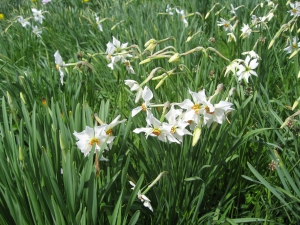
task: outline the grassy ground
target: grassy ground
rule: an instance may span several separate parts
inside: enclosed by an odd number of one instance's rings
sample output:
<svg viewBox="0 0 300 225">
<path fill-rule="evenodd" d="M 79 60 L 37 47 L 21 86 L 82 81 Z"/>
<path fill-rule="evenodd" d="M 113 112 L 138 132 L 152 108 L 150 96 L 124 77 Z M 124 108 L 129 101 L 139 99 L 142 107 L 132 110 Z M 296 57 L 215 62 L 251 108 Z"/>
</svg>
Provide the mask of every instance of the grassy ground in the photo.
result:
<svg viewBox="0 0 300 225">
<path fill-rule="evenodd" d="M 0 7 L 0 82 L 2 111 L 0 109 L 0 218 L 1 224 L 298 224 L 300 220 L 299 145 L 299 121 L 298 100 L 300 93 L 298 48 L 300 3 L 282 1 L 245 1 L 236 0 L 204 1 L 143 1 L 53 0 L 45 4 L 38 0 L 11 1 L 3 0 Z M 132 110 L 145 102 L 149 109 L 133 115 Z M 174 120 L 180 136 L 173 136 Z M 135 87 L 129 86 L 127 80 L 135 80 Z M 58 49 L 61 58 L 54 57 Z M 137 93 L 141 93 L 141 99 L 136 99 Z M 114 120 L 118 115 L 120 124 Z M 174 118 L 169 120 L 171 111 Z"/>
</svg>

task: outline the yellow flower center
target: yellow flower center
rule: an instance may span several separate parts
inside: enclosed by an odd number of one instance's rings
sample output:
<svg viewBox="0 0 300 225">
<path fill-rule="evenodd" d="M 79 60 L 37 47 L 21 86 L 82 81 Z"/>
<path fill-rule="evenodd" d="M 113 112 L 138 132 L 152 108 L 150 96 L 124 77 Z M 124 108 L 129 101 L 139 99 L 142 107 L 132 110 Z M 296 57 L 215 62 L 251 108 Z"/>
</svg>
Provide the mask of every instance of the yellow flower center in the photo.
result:
<svg viewBox="0 0 300 225">
<path fill-rule="evenodd" d="M 155 128 L 155 130 L 154 128 L 152 133 L 157 136 L 158 136 L 162 133 L 161 132 L 159 129 Z"/>
<path fill-rule="evenodd" d="M 297 48 L 297 44 L 295 42 L 292 46 L 293 49 L 296 49 Z"/>
<path fill-rule="evenodd" d="M 142 103 L 142 110 L 145 111 L 146 111 L 147 108 L 146 107 L 145 103 Z"/>
<path fill-rule="evenodd" d="M 224 25 L 225 28 L 228 28 L 229 26 L 228 22 L 227 24 L 226 22 Z"/>
<path fill-rule="evenodd" d="M 94 137 L 94 139 L 93 137 L 90 141 L 90 145 L 93 146 L 95 144 L 100 145 L 100 140 L 99 139 Z"/>
<path fill-rule="evenodd" d="M 60 67 L 57 63 L 56 65 L 56 69 L 59 70 Z"/>
<path fill-rule="evenodd" d="M 0 13 L 0 20 L 4 20 L 5 16 L 4 18 L 4 14 Z"/>
<path fill-rule="evenodd" d="M 198 114 L 201 107 L 199 104 L 194 104 L 196 105 L 193 105 L 192 109 L 194 110 L 196 114 Z"/>
<path fill-rule="evenodd" d="M 176 132 L 177 127 L 173 126 L 171 129 L 170 133 L 173 134 Z"/>
<path fill-rule="evenodd" d="M 296 8 L 292 9 L 292 13 L 296 13 L 298 11 L 295 9 Z"/>
</svg>

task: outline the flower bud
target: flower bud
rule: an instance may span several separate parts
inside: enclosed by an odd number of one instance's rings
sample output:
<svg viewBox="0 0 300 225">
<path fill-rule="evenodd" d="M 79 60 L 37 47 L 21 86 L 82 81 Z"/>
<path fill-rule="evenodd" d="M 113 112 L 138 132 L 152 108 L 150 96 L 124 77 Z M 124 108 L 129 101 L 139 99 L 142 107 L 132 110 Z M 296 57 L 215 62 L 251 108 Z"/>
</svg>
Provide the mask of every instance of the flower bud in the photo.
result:
<svg viewBox="0 0 300 225">
<path fill-rule="evenodd" d="M 172 63 L 180 60 L 180 56 L 179 53 L 175 53 L 168 61 L 170 63 Z"/>
<path fill-rule="evenodd" d="M 151 62 L 152 59 L 150 58 L 148 58 L 144 60 L 139 63 L 139 65 L 140 65 Z"/>
<path fill-rule="evenodd" d="M 194 131 L 193 135 L 192 146 L 195 146 L 199 140 L 201 133 L 201 128 L 197 126 Z"/>
</svg>

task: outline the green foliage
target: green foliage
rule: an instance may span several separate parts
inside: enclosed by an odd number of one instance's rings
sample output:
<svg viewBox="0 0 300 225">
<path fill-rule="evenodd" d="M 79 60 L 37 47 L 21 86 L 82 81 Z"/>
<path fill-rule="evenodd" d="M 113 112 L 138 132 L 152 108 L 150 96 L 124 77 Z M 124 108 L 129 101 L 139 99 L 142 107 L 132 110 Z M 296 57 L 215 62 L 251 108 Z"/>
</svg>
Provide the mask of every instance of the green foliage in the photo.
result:
<svg viewBox="0 0 300 225">
<path fill-rule="evenodd" d="M 1 92 L 0 129 L 0 224 L 225 224 L 299 224 L 300 178 L 299 167 L 299 119 L 297 105 L 300 93 L 299 84 L 299 64 L 298 53 L 292 57 L 283 50 L 298 33 L 298 20 L 287 12 L 291 7 L 281 0 L 273 1 L 275 7 L 266 1 L 241 1 L 237 0 L 215 1 L 140 1 L 54 0 L 44 5 L 39 1 L 3 1 L 0 7 L 0 14 L 4 14 L 4 20 L 0 20 L 0 88 Z M 195 92 L 205 89 L 206 96 L 212 96 L 212 102 L 229 101 L 233 103 L 233 110 L 226 114 L 222 124 L 213 123 L 210 127 L 198 125 L 202 132 L 197 143 L 192 135 L 185 135 L 181 144 L 160 141 L 157 137 L 146 136 L 132 132 L 137 128 L 146 127 L 144 111 L 133 117 L 131 111 L 143 101 L 135 102 L 136 94 L 125 84 L 124 80 L 134 80 L 143 87 L 148 86 L 153 92 L 151 113 L 164 122 L 164 102 L 179 103 L 191 98 L 188 90 Z M 77 146 L 74 134 L 103 123 L 108 124 L 119 115 L 127 121 L 113 128 L 114 139 L 108 152 L 103 146 L 100 150 L 93 145 L 90 153 L 85 157 Z M 251 76 L 248 82 L 235 76 L 236 69 L 225 76 L 227 68 L 233 61 L 245 66 L 245 52 L 254 50 L 261 58 L 255 71 L 259 76 Z M 110 63 L 106 44 L 113 41 L 113 36 L 122 43 L 128 43 L 125 50 L 132 55 L 128 61 L 134 70 L 134 75 L 128 72 L 122 60 L 115 64 L 113 70 L 106 65 Z M 252 15 L 259 17 L 267 16 L 272 11 L 274 17 L 250 28 L 256 31 L 243 39 L 243 24 L 251 24 Z M 224 26 L 217 26 L 221 18 L 236 23 L 233 31 L 236 41 L 228 41 L 229 35 Z M 58 50 L 65 64 L 59 66 L 64 72 L 63 85 L 60 81 L 60 72 L 56 69 L 54 54 Z M 42 25 L 32 17 L 32 7 L 42 11 L 44 17 Z M 146 208 L 144 195 L 151 200 L 153 212 Z M 24 28 L 18 20 L 21 16 L 32 24 Z M 175 7 L 180 11 L 184 10 L 188 24 L 186 28 L 181 14 L 176 12 Z M 33 31 L 32 26 L 36 26 L 42 31 L 40 39 Z M 152 38 L 154 47 L 148 51 L 145 45 Z M 174 15 L 169 15 L 166 11 L 168 3 L 173 10 Z M 236 8 L 236 17 L 230 13 L 232 3 Z M 95 16 L 99 16 L 103 31 L 99 29 Z M 100 161 L 103 154 L 109 161 Z M 136 185 L 132 190 L 129 181 Z"/>
</svg>

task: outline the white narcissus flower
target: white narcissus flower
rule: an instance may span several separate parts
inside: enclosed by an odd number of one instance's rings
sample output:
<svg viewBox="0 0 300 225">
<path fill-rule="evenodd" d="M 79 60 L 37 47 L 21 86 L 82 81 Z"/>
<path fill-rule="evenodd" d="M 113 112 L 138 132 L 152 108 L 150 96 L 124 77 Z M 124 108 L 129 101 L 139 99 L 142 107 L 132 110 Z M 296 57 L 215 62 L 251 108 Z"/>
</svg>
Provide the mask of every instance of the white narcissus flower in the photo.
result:
<svg viewBox="0 0 300 225">
<path fill-rule="evenodd" d="M 252 32 L 252 30 L 249 26 L 248 24 L 243 24 L 243 27 L 241 29 L 242 32 L 241 37 L 245 38 L 249 36 Z"/>
<path fill-rule="evenodd" d="M 144 132 L 147 140 L 148 136 L 150 136 L 157 137 L 160 141 L 167 142 L 167 141 L 172 142 L 180 143 L 177 139 L 173 137 L 171 133 L 172 125 L 166 124 L 167 123 L 162 123 L 157 119 L 149 112 L 148 111 L 146 120 L 147 122 L 147 127 L 143 128 L 137 128 L 132 131 L 135 133 L 139 133 Z"/>
<path fill-rule="evenodd" d="M 42 29 L 41 31 L 37 26 L 32 26 L 32 32 L 39 38 L 41 38 L 41 35 L 40 34 L 42 33 Z"/>
<path fill-rule="evenodd" d="M 298 42 L 298 38 L 297 37 L 293 37 L 292 43 L 290 40 L 289 43 L 290 41 L 290 45 L 282 50 L 286 51 L 287 54 L 291 53 L 296 50 L 297 50 L 298 47 L 300 47 L 300 42 Z"/>
<path fill-rule="evenodd" d="M 248 78 L 252 75 L 257 76 L 257 74 L 254 70 L 258 65 L 257 59 L 252 59 L 252 61 L 250 56 L 247 56 L 244 62 L 239 65 L 238 68 L 239 69 L 236 74 L 238 76 L 238 80 L 242 80 L 244 77 L 247 83 L 248 83 Z"/>
<path fill-rule="evenodd" d="M 290 7 L 293 8 L 287 12 L 289 12 L 291 16 L 297 16 L 297 18 L 300 14 L 300 2 L 295 1 L 297 2 L 293 3 L 290 3 Z"/>
<path fill-rule="evenodd" d="M 185 10 L 181 10 L 181 11 L 176 8 L 176 12 L 181 15 L 181 19 L 185 26 L 186 28 L 188 25 L 188 20 L 187 22 L 186 17 L 184 11 Z"/>
<path fill-rule="evenodd" d="M 132 80 L 125 80 L 125 84 L 130 87 L 130 90 L 133 91 L 137 91 L 136 97 L 135 99 L 135 103 L 137 103 L 142 96 L 143 90 L 142 88 L 136 81 Z"/>
<path fill-rule="evenodd" d="M 166 13 L 170 14 L 168 15 L 173 15 L 174 14 L 173 11 L 173 7 L 172 9 L 168 3 L 166 10 Z"/>
<path fill-rule="evenodd" d="M 56 69 L 59 70 L 60 74 L 60 81 L 63 86 L 64 71 L 63 70 L 64 65 L 65 65 L 60 54 L 58 50 L 57 50 L 54 55 L 55 59 Z"/>
<path fill-rule="evenodd" d="M 18 17 L 18 22 L 21 23 L 22 26 L 26 28 L 26 26 L 28 26 L 29 25 L 30 27 L 30 23 L 28 21 L 21 16 Z"/>
<path fill-rule="evenodd" d="M 217 21 L 217 26 L 223 26 L 224 30 L 227 31 L 231 32 L 233 31 L 233 27 L 230 23 L 229 21 L 223 19 L 223 18 L 219 18 L 221 19 L 221 21 Z"/>
<path fill-rule="evenodd" d="M 209 99 L 201 106 L 200 113 L 203 114 L 203 125 L 207 125 L 209 127 L 214 122 L 218 122 L 216 123 L 222 124 L 222 123 L 225 118 L 225 114 L 228 112 L 233 110 L 231 107 L 233 104 L 229 102 L 225 101 L 220 101 L 220 102 L 216 104 L 212 104 Z"/>
<path fill-rule="evenodd" d="M 126 57 L 132 57 L 132 55 L 128 54 L 129 53 L 125 50 L 127 47 L 128 43 L 125 43 L 121 44 L 121 42 L 114 37 L 113 38 L 113 42 L 109 42 L 107 43 L 107 47 L 106 54 L 107 54 L 106 58 L 110 61 L 111 61 L 108 65 L 113 71 L 114 67 L 114 64 L 121 60 L 122 63 L 125 63 L 126 59 Z"/>
<path fill-rule="evenodd" d="M 135 74 L 135 72 L 133 68 L 128 60 L 125 60 L 124 63 L 126 67 L 126 69 L 129 73 L 134 74 Z"/>
<path fill-rule="evenodd" d="M 34 8 L 31 9 L 34 17 L 34 20 L 37 21 L 42 24 L 44 17 L 42 14 L 42 11 L 40 10 L 38 10 Z"/>
<path fill-rule="evenodd" d="M 189 125 L 189 123 L 185 122 L 180 118 L 177 118 L 182 114 L 182 110 L 180 109 L 176 109 L 175 110 L 174 105 L 172 105 L 170 110 L 169 111 L 165 116 L 169 123 L 169 125 L 172 125 L 170 132 L 179 142 L 182 142 L 184 134 L 185 135 L 192 135 L 192 133 L 188 131 L 185 127 Z"/>
<path fill-rule="evenodd" d="M 78 134 L 75 130 L 73 134 L 75 136 L 78 141 L 76 142 L 77 146 L 85 156 L 89 155 L 91 151 L 93 146 L 95 145 L 95 151 L 100 151 L 101 148 L 107 149 L 106 145 L 111 143 L 113 141 L 114 137 L 115 136 L 110 136 L 106 135 L 105 130 L 105 126 L 97 126 L 93 128 L 86 126 L 85 130 L 79 133 Z M 100 160 L 107 160 L 102 156 Z"/>
<path fill-rule="evenodd" d="M 145 87 L 142 93 L 142 97 L 144 101 L 141 106 L 139 106 L 133 109 L 132 112 L 132 117 L 133 117 L 138 113 L 143 110 L 144 111 L 150 110 L 148 109 L 149 105 L 151 105 L 150 101 L 153 97 L 153 94 L 151 90 L 146 86 Z"/>
<path fill-rule="evenodd" d="M 151 202 L 148 197 L 141 193 L 141 191 L 139 190 L 137 195 L 138 197 L 141 201 L 142 203 L 143 201 L 143 205 L 148 208 L 153 212 L 153 209 L 150 203 Z M 133 182 L 129 181 L 130 185 L 134 186 L 130 189 L 134 190 L 135 186 L 135 184 Z"/>
<path fill-rule="evenodd" d="M 184 113 L 183 120 L 184 121 L 191 123 L 192 123 L 192 121 L 196 124 L 198 124 L 200 120 L 200 116 L 199 112 L 202 104 L 206 101 L 205 91 L 203 90 L 202 90 L 197 93 L 190 90 L 189 89 L 189 93 L 190 93 L 192 97 L 194 102 L 193 103 L 190 99 L 186 99 L 181 103 L 177 103 L 175 104 L 184 109 L 186 109 L 186 112 Z"/>
<path fill-rule="evenodd" d="M 102 27 L 101 22 L 98 16 L 95 14 L 96 23 L 97 23 L 99 30 L 103 32 L 103 28 Z"/>
</svg>

